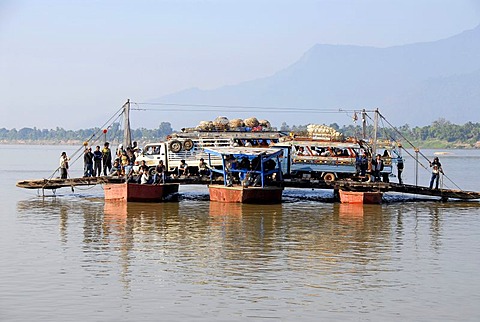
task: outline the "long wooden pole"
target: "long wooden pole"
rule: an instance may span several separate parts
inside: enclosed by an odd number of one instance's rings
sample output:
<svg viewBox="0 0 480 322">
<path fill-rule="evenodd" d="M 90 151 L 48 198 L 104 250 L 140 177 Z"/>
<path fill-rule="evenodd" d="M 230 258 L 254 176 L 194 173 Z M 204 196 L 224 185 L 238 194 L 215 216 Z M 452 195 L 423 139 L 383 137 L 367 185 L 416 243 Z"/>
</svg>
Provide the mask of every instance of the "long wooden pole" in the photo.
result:
<svg viewBox="0 0 480 322">
<path fill-rule="evenodd" d="M 126 103 L 124 105 L 124 148 L 131 147 L 132 143 L 131 133 L 129 117 L 130 107 L 130 100 L 128 99 Z"/>
</svg>

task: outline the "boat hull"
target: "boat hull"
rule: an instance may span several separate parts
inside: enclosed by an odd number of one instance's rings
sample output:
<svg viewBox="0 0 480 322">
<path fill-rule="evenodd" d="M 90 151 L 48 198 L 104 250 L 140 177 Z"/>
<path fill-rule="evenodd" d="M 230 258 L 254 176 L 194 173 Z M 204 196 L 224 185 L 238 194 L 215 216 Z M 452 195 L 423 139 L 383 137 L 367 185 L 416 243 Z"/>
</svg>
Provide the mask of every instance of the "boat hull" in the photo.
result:
<svg viewBox="0 0 480 322">
<path fill-rule="evenodd" d="M 340 198 L 341 203 L 365 204 L 382 204 L 382 192 L 371 192 L 353 191 L 349 191 L 339 190 Z"/>
<path fill-rule="evenodd" d="M 105 200 L 123 200 L 129 202 L 162 202 L 167 196 L 178 192 L 179 184 L 175 183 L 156 184 L 156 185 L 147 184 L 125 183 L 120 183 L 116 184 L 105 184 L 104 187 Z"/>
<path fill-rule="evenodd" d="M 229 203 L 249 203 L 264 204 L 281 203 L 282 199 L 283 187 L 245 187 L 239 186 L 229 187 L 222 185 L 209 185 L 210 200 L 213 201 Z"/>
</svg>

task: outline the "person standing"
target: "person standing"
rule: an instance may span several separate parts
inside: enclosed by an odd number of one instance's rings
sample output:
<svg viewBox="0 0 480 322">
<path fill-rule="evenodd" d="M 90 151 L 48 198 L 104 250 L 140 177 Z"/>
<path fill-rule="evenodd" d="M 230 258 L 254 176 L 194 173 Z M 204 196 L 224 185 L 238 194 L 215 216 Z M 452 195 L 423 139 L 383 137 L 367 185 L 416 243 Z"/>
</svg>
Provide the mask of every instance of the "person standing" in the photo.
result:
<svg viewBox="0 0 480 322">
<path fill-rule="evenodd" d="M 360 163 L 360 176 L 363 177 L 365 176 L 368 169 L 368 165 L 369 163 L 367 154 L 364 151 L 361 156 L 359 161 Z"/>
<path fill-rule="evenodd" d="M 61 155 L 59 164 L 60 172 L 60 178 L 63 179 L 67 179 L 68 173 L 67 171 L 69 166 L 68 163 L 70 159 L 67 156 L 66 152 L 62 152 Z"/>
<path fill-rule="evenodd" d="M 402 176 L 403 168 L 404 170 L 404 165 L 403 158 L 400 156 L 398 156 L 397 161 L 397 175 L 399 183 L 399 184 L 403 184 Z"/>
<path fill-rule="evenodd" d="M 102 163 L 103 155 L 101 151 L 100 150 L 100 146 L 96 146 L 96 150 L 93 153 L 93 159 L 94 163 L 93 176 L 101 176 L 102 168 Z"/>
<path fill-rule="evenodd" d="M 109 147 L 109 142 L 105 142 L 104 145 L 104 147 L 102 151 L 103 172 L 104 176 L 110 175 L 109 174 L 112 167 L 112 156 L 111 151 Z"/>
<path fill-rule="evenodd" d="M 443 170 L 440 162 L 438 157 L 433 158 L 433 162 L 430 162 L 430 166 L 432 169 L 432 174 L 429 187 L 431 189 L 433 188 L 433 184 L 435 180 L 435 189 L 438 189 L 439 183 L 439 178 L 440 174 L 443 174 Z"/>
<path fill-rule="evenodd" d="M 379 182 L 380 182 L 380 178 L 381 172 L 384 168 L 384 164 L 380 154 L 377 154 L 376 159 L 372 161 L 372 173 L 374 177 L 374 181 Z"/>
<path fill-rule="evenodd" d="M 91 177 L 93 173 L 93 153 L 91 152 L 91 148 L 86 148 L 84 152 L 84 177 Z"/>
</svg>

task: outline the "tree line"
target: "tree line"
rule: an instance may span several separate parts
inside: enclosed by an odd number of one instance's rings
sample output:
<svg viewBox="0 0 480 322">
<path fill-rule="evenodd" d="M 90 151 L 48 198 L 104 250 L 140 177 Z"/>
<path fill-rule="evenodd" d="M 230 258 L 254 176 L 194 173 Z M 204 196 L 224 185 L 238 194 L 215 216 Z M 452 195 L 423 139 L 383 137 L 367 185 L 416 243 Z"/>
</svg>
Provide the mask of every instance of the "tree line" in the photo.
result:
<svg viewBox="0 0 480 322">
<path fill-rule="evenodd" d="M 76 130 L 68 130 L 58 127 L 54 129 L 23 128 L 19 130 L 13 129 L 9 130 L 5 128 L 0 128 L 0 140 L 5 142 L 12 141 L 29 141 L 27 142 L 43 141 L 55 143 L 82 142 L 90 139 L 94 141 L 117 141 L 123 138 L 123 128 L 119 123 L 115 123 L 107 129 L 101 129 L 97 127 L 93 128 Z M 162 139 L 173 132 L 170 122 L 162 122 L 157 129 L 153 129 L 139 128 L 131 131 L 133 138 L 146 141 Z"/>
<path fill-rule="evenodd" d="M 432 125 L 411 127 L 407 124 L 400 126 L 396 128 L 380 127 L 378 131 L 378 138 L 398 141 L 403 142 L 408 141 L 416 146 L 441 148 L 470 147 L 475 147 L 480 148 L 480 123 L 468 122 L 462 125 L 454 124 L 442 118 L 433 122 Z M 363 127 L 359 125 L 345 125 L 341 127 L 335 123 L 328 125 L 341 133 L 346 137 L 362 137 L 363 133 Z M 306 133 L 307 129 L 307 125 L 289 126 L 284 122 L 279 130 L 284 131 L 288 131 Z M 367 137 L 371 137 L 374 130 L 373 125 L 368 125 L 366 128 Z"/>
<path fill-rule="evenodd" d="M 480 147 L 480 123 L 469 122 L 462 125 L 454 124 L 444 119 L 439 119 L 430 125 L 411 127 L 407 124 L 400 126 L 395 129 L 379 128 L 378 137 L 400 141 L 408 140 L 417 145 L 425 147 L 475 147 Z M 0 128 L 0 141 L 5 142 L 21 141 L 34 143 L 35 141 L 56 143 L 81 142 L 92 138 L 101 141 L 111 141 L 118 140 L 123 137 L 123 130 L 119 123 L 114 123 L 105 133 L 99 128 L 94 128 L 75 130 L 68 130 L 58 127 L 54 129 L 23 128 L 18 130 L 12 129 Z M 162 140 L 168 135 L 174 132 L 169 122 L 163 122 L 155 129 L 139 128 L 131 131 L 133 139 L 142 142 L 148 142 Z M 345 125 L 340 127 L 337 123 L 328 125 L 340 132 L 346 137 L 361 137 L 363 132 L 362 125 Z M 287 132 L 306 133 L 307 125 L 296 125 L 290 126 L 284 122 L 278 130 Z M 367 135 L 371 135 L 374 127 L 370 124 L 367 128 Z"/>
</svg>

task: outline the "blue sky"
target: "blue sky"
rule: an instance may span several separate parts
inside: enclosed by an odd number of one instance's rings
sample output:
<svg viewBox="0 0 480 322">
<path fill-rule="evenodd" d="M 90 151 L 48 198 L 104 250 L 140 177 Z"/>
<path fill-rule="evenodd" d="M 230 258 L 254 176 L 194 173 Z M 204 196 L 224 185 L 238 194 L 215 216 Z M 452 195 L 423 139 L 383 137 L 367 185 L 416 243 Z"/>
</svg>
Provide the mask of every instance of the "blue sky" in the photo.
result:
<svg viewBox="0 0 480 322">
<path fill-rule="evenodd" d="M 2 98 L 0 128 L 20 128 L 24 127 L 77 129 L 100 126 L 129 98 L 133 101 L 142 102 L 188 88 L 211 89 L 271 75 L 298 60 L 304 52 L 316 44 L 345 44 L 384 47 L 442 39 L 475 27 L 480 23 L 480 0 L 237 0 L 106 1 L 0 0 L 0 93 Z M 176 129 L 197 124 L 199 120 L 190 120 L 185 114 L 169 115 L 154 114 L 160 121 L 169 121 Z M 133 120 L 133 127 L 142 126 L 141 120 Z"/>
</svg>

